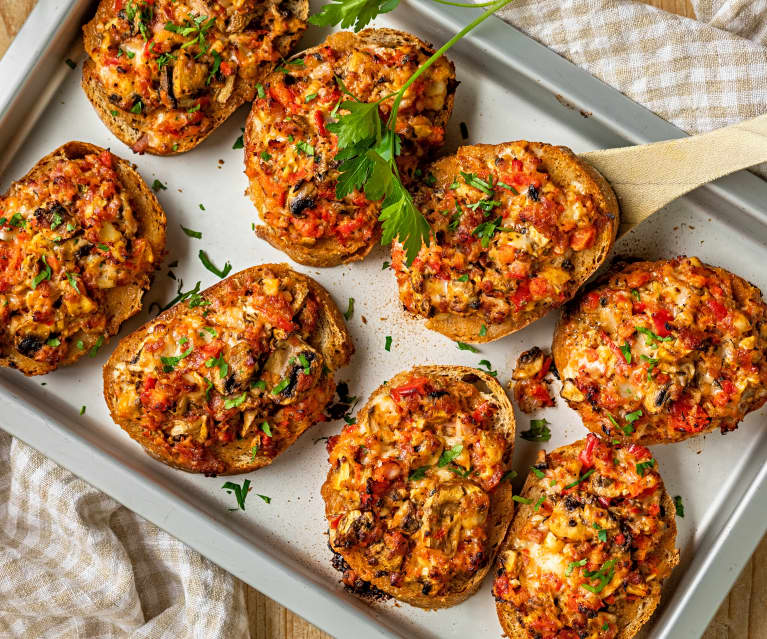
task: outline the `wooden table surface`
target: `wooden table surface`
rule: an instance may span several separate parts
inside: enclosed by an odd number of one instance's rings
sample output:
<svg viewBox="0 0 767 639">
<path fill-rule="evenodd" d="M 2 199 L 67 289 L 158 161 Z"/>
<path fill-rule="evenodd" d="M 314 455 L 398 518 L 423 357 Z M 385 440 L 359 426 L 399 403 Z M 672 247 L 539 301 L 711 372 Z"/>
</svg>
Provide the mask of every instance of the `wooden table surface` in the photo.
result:
<svg viewBox="0 0 767 639">
<path fill-rule="evenodd" d="M 764 537 L 704 634 L 702 639 L 767 639 L 767 536 Z M 247 601 L 252 639 L 328 639 L 329 635 L 317 629 L 287 609 L 274 602 L 251 587 L 247 587 Z M 0 57 L 3 54 L 37 0 L 0 0 Z M 695 17 L 689 0 L 643 0 L 649 4 L 684 16 Z"/>
</svg>

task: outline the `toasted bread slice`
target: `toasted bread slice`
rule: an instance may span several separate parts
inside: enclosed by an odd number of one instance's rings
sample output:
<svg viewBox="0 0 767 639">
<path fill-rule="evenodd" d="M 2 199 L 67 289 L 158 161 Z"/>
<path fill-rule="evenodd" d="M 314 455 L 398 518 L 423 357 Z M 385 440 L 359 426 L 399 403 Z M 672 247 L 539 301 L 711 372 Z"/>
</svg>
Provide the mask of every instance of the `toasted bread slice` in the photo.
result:
<svg viewBox="0 0 767 639">
<path fill-rule="evenodd" d="M 136 152 L 169 155 L 186 152 L 197 146 L 217 128 L 241 105 L 253 99 L 256 84 L 272 70 L 279 59 L 289 55 L 305 30 L 309 12 L 309 0 L 269 0 L 249 9 L 247 2 L 239 8 L 214 0 L 217 10 L 195 0 L 158 0 L 150 5 L 140 2 L 132 14 L 123 9 L 117 12 L 113 0 L 101 0 L 93 19 L 83 27 L 85 49 L 89 56 L 83 67 L 82 87 L 99 116 L 112 133 Z M 244 67 L 228 68 L 236 52 L 217 49 L 222 55 L 214 57 L 212 42 L 240 49 L 248 31 L 259 42 L 251 53 L 254 59 Z M 145 85 L 138 81 L 134 84 L 130 77 L 138 72 L 151 78 L 146 95 L 130 87 Z M 149 56 L 144 50 L 143 30 L 152 31 L 154 48 Z M 122 69 L 120 76 L 112 77 L 109 72 L 112 67 Z M 263 29 L 276 31 L 267 35 L 270 47 L 265 46 Z M 213 25 L 207 25 L 211 12 L 218 16 Z M 208 18 L 191 31 L 198 18 Z M 205 44 L 190 44 L 200 37 Z M 153 101 L 150 109 L 145 108 L 147 101 Z"/>
<path fill-rule="evenodd" d="M 342 317 L 327 291 L 314 280 L 281 264 L 267 264 L 248 268 L 179 303 L 122 340 L 104 367 L 104 395 L 113 419 L 151 455 L 166 464 L 182 470 L 212 474 L 233 474 L 249 472 L 270 464 L 310 426 L 324 419 L 324 411 L 334 394 L 333 372 L 347 363 L 355 348 Z"/>
<path fill-rule="evenodd" d="M 767 400 L 767 339 L 760 327 L 767 324 L 767 307 L 758 288 L 726 270 L 704 264 L 696 257 L 680 257 L 669 260 L 618 263 L 601 280 L 566 307 L 554 333 L 552 353 L 563 383 L 561 395 L 581 416 L 586 427 L 597 434 L 645 445 L 677 442 L 718 428 L 724 433 L 735 429 L 747 413 L 759 409 Z M 581 358 L 587 353 L 596 356 L 586 369 Z"/>
<path fill-rule="evenodd" d="M 346 89 L 362 102 L 372 102 L 397 91 L 433 51 L 431 45 L 408 33 L 391 29 L 366 29 L 357 34 L 342 32 L 332 33 L 323 44 L 297 54 L 265 80 L 263 90 L 253 104 L 245 129 L 245 160 L 251 198 L 265 223 L 255 229 L 258 235 L 299 263 L 322 268 L 363 259 L 380 238 L 380 201 L 369 201 L 359 189 L 337 200 L 336 187 L 339 176 L 336 137 L 326 126 L 335 119 L 339 100 L 346 99 L 336 83 L 342 77 Z M 402 143 L 401 154 L 397 159 L 400 172 L 407 182 L 421 162 L 427 159 L 441 144 L 453 106 L 456 83 L 453 64 L 442 57 L 419 80 L 419 98 L 409 89 L 398 113 L 397 127 Z M 389 115 L 392 100 L 384 100 L 380 108 L 383 123 Z"/>
<path fill-rule="evenodd" d="M 605 179 L 592 167 L 578 158 L 569 148 L 534 142 L 519 141 L 495 145 L 482 144 L 459 148 L 456 154 L 439 159 L 424 173 L 427 177 L 414 196 L 416 205 L 432 226 L 431 244 L 422 248 L 413 265 L 407 267 L 401 244 L 395 243 L 392 248 L 392 265 L 397 276 L 402 301 L 406 309 L 427 319 L 427 327 L 458 341 L 478 343 L 493 341 L 523 328 L 572 297 L 580 286 L 601 266 L 614 242 L 619 224 L 619 207 L 614 193 Z"/>
<path fill-rule="evenodd" d="M 617 639 L 631 639 L 650 618 L 660 601 L 663 582 L 679 562 L 679 554 L 675 547 L 676 534 L 675 505 L 665 488 L 649 451 L 641 447 L 633 453 L 626 447 L 614 447 L 590 434 L 596 443 L 589 449 L 589 440 L 582 440 L 547 453 L 541 450 L 533 472 L 528 473 L 521 495 L 522 500 L 498 555 L 498 568 L 494 589 L 498 617 L 505 635 L 511 639 L 530 639 L 537 636 L 535 627 L 548 627 L 596 636 L 604 632 Z M 650 544 L 646 551 L 649 574 L 639 572 L 641 550 L 633 545 L 639 536 Z M 645 517 L 656 519 L 657 531 L 640 531 L 636 521 Z M 631 517 L 621 507 L 629 495 L 633 510 Z M 593 455 L 596 464 L 588 468 L 582 460 L 585 454 Z M 619 494 L 614 473 L 625 472 Z M 565 610 L 544 605 L 546 601 L 563 602 Z M 639 476 L 635 469 L 636 462 L 648 464 Z M 610 477 L 602 475 L 603 468 L 613 465 Z M 552 596 L 546 588 L 556 583 L 557 592 Z M 579 482 L 568 490 L 562 490 L 571 480 Z M 534 622 L 529 630 L 525 622 L 529 620 Z M 613 603 L 603 602 L 606 595 Z"/>
<path fill-rule="evenodd" d="M 6 273 L 4 292 L 15 292 L 13 303 L 7 300 L 0 310 L 0 323 L 5 327 L 0 334 L 0 366 L 16 368 L 26 375 L 39 375 L 73 363 L 119 330 L 121 324 L 141 309 L 143 293 L 149 288 L 152 271 L 159 267 L 164 254 L 166 218 L 157 198 L 133 167 L 107 150 L 88 143 L 72 141 L 58 148 L 43 158 L 22 178 L 13 183 L 1 199 L 5 232 L 12 235 L 24 228 L 27 238 L 20 246 L 14 274 Z M 87 156 L 94 159 L 99 173 L 95 183 L 100 187 L 112 179 L 118 192 L 111 195 L 119 206 L 129 207 L 136 226 L 127 237 L 123 235 L 133 223 L 123 222 L 129 212 L 123 211 L 108 224 L 120 232 L 120 242 L 126 238 L 135 244 L 144 243 L 145 251 L 135 256 L 133 277 L 111 287 L 105 282 L 93 283 L 97 277 L 91 277 L 88 284 L 82 279 L 96 249 L 85 240 L 78 204 L 82 190 L 89 187 L 68 172 L 57 168 L 62 162 L 83 160 Z M 33 308 L 47 321 L 35 320 L 29 296 L 36 294 L 54 305 L 49 308 L 45 302 Z M 47 186 L 52 183 L 54 171 L 59 178 L 57 193 L 46 192 Z M 52 270 L 45 277 L 45 269 L 40 270 L 41 256 Z M 106 174 L 105 161 L 114 172 L 113 178 Z M 120 248 L 119 266 L 126 263 Z M 98 229 L 103 222 L 101 218 L 90 230 Z M 99 248 L 99 260 L 104 256 Z M 8 260 L 17 259 L 9 254 Z"/>
<path fill-rule="evenodd" d="M 398 374 L 375 391 L 357 415 L 357 420 L 328 442 L 331 468 L 321 490 L 330 527 L 330 545 L 351 567 L 343 581 L 363 581 L 404 602 L 426 609 L 451 607 L 475 593 L 487 573 L 513 515 L 512 488 L 507 480 L 513 449 L 515 426 L 512 405 L 494 377 L 471 368 L 458 366 L 423 366 Z"/>
</svg>

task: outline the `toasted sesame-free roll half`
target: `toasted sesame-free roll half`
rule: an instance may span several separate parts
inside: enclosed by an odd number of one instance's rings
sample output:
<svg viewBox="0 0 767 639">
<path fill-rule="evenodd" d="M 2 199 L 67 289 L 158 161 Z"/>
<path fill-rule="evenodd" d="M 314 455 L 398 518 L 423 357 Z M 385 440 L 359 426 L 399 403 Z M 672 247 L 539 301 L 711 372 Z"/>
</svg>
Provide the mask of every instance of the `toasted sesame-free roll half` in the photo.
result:
<svg viewBox="0 0 767 639">
<path fill-rule="evenodd" d="M 333 372 L 348 362 L 354 348 L 341 315 L 327 292 L 316 281 L 281 264 L 264 264 L 241 271 L 198 294 L 191 295 L 121 341 L 104 368 L 104 393 L 113 420 L 159 461 L 183 470 L 211 474 L 232 474 L 248 472 L 269 464 L 307 429 L 324 418 L 325 409 L 334 394 Z"/>
<path fill-rule="evenodd" d="M 343 581 L 354 583 L 364 580 L 399 600 L 423 608 L 442 608 L 456 605 L 476 592 L 488 570 L 513 514 L 512 490 L 508 480 L 515 430 L 513 409 L 501 386 L 491 375 L 462 366 L 424 366 L 400 373 L 376 390 L 358 414 L 357 420 L 328 442 L 330 469 L 322 489 L 332 551 L 341 554 L 349 566 Z"/>
<path fill-rule="evenodd" d="M 27 375 L 43 374 L 72 363 L 89 352 L 92 356 L 123 322 L 141 309 L 143 293 L 149 288 L 153 271 L 159 267 L 165 248 L 166 216 L 154 194 L 131 165 L 108 151 L 86 142 L 68 142 L 41 159 L 24 177 L 14 182 L 0 200 L 0 366 L 15 368 Z"/>
<path fill-rule="evenodd" d="M 598 434 L 644 444 L 677 442 L 718 428 L 723 432 L 734 430 L 747 413 L 760 408 L 767 399 L 767 307 L 758 288 L 728 271 L 702 263 L 697 257 L 680 257 L 673 259 L 617 265 L 603 279 L 566 308 L 554 334 L 552 352 L 563 383 L 561 395 L 581 416 L 586 427 Z"/>
<path fill-rule="evenodd" d="M 489 342 L 521 329 L 567 301 L 603 263 L 615 239 L 619 223 L 619 209 L 614 192 L 602 175 L 567 148 L 538 142 L 518 141 L 495 145 L 483 144 L 460 147 L 456 154 L 440 158 L 425 170 L 414 196 L 415 205 L 431 224 L 430 244 L 424 244 L 414 262 L 408 267 L 403 247 L 396 241 L 392 246 L 392 267 L 395 271 L 401 301 L 408 311 L 426 319 L 427 327 L 464 342 Z"/>
<path fill-rule="evenodd" d="M 230 116 L 240 105 L 253 99 L 256 85 L 282 58 L 290 53 L 306 28 L 309 8 L 308 0 L 245 0 L 232 3 L 225 0 L 101 0 L 93 19 L 83 27 L 85 49 L 89 56 L 83 67 L 82 87 L 101 119 L 114 135 L 137 152 L 167 155 L 185 152 L 198 145 Z"/>
<path fill-rule="evenodd" d="M 340 161 L 336 160 L 340 141 L 331 124 L 348 111 L 338 105 L 348 99 L 371 103 L 397 92 L 433 51 L 432 47 L 412 34 L 392 29 L 366 29 L 359 33 L 341 32 L 331 34 L 323 44 L 299 53 L 272 73 L 258 89 L 245 130 L 245 162 L 249 185 L 248 191 L 264 223 L 256 229 L 257 234 L 298 262 L 313 266 L 332 266 L 365 258 L 380 237 L 381 199 L 369 199 L 362 188 L 337 196 Z M 401 142 L 401 153 L 396 159 L 403 181 L 410 182 L 423 162 L 443 143 L 456 86 L 453 63 L 442 56 L 405 93 L 399 108 L 395 126 Z M 385 127 L 394 100 L 384 99 L 378 112 Z"/>
<path fill-rule="evenodd" d="M 665 489 L 650 450 L 638 445 L 614 445 L 589 433 L 588 438 L 557 449 L 548 454 L 542 451 L 528 476 L 519 499 L 520 505 L 500 551 L 493 589 L 498 617 L 505 635 L 511 639 L 559 639 L 563 637 L 587 637 L 595 639 L 631 639 L 651 617 L 660 599 L 662 584 L 677 564 L 675 505 Z"/>
</svg>

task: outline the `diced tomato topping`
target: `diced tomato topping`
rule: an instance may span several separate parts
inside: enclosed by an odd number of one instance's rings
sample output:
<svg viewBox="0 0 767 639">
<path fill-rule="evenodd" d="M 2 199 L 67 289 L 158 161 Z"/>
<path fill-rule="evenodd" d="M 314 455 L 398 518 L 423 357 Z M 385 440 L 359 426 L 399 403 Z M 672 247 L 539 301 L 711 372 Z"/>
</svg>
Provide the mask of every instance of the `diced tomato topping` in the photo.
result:
<svg viewBox="0 0 767 639">
<path fill-rule="evenodd" d="M 528 281 L 521 281 L 517 289 L 511 298 L 511 301 L 517 311 L 521 308 L 528 302 L 531 300 L 531 295 Z"/>
<path fill-rule="evenodd" d="M 675 429 L 687 432 L 699 432 L 707 427 L 710 423 L 711 419 L 704 409 L 698 405 L 691 406 L 690 402 L 688 398 L 680 398 L 671 405 L 671 421 Z"/>
<path fill-rule="evenodd" d="M 708 305 L 712 313 L 717 321 L 722 321 L 727 317 L 728 313 L 727 308 L 721 303 L 717 300 L 712 297 L 708 299 Z"/>
<path fill-rule="evenodd" d="M 319 132 L 323 137 L 328 137 L 328 132 L 325 125 L 325 121 L 323 113 L 319 110 L 315 110 L 313 116 Z"/>
<path fill-rule="evenodd" d="M 409 382 L 390 390 L 390 394 L 395 400 L 400 401 L 405 397 L 416 395 L 425 395 L 427 391 L 427 386 L 429 382 L 428 378 L 424 377 L 414 378 Z"/>
<path fill-rule="evenodd" d="M 551 286 L 547 280 L 543 277 L 534 277 L 529 282 L 529 292 L 532 299 L 543 299 L 551 292 Z"/>
<path fill-rule="evenodd" d="M 596 309 L 599 305 L 600 296 L 597 291 L 590 291 L 584 298 L 583 303 L 585 310 L 591 311 Z"/>
<path fill-rule="evenodd" d="M 598 442 L 598 438 L 592 433 L 587 434 L 587 441 L 585 446 L 579 455 L 579 459 L 585 468 L 589 468 L 594 465 L 593 456 L 594 449 Z"/>
<path fill-rule="evenodd" d="M 571 236 L 570 245 L 573 250 L 580 251 L 590 247 L 593 243 L 596 233 L 596 229 L 592 226 L 590 227 L 577 229 Z"/>
<path fill-rule="evenodd" d="M 670 335 L 670 332 L 665 325 L 672 320 L 673 316 L 665 309 L 661 309 L 652 314 L 652 318 L 656 333 L 661 337 L 666 337 Z"/>
</svg>

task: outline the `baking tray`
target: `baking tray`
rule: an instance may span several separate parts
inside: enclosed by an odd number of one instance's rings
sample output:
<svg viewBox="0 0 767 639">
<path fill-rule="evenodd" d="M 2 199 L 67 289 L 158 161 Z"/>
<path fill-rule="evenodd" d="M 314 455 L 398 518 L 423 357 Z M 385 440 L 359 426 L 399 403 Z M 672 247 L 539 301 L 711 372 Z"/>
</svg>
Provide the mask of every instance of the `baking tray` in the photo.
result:
<svg viewBox="0 0 767 639">
<path fill-rule="evenodd" d="M 271 466 L 249 476 L 256 491 L 273 498 L 269 505 L 251 497 L 246 512 L 229 512 L 233 499 L 220 488 L 224 480 L 184 474 L 152 460 L 109 419 L 101 393 L 101 368 L 113 345 L 106 345 L 97 356 L 43 377 L 28 379 L 11 370 L 0 371 L 0 418 L 3 428 L 191 546 L 243 580 L 336 637 L 499 637 L 501 633 L 490 593 L 490 578 L 476 596 L 453 608 L 433 613 L 393 603 L 368 605 L 343 591 L 331 567 L 319 488 L 328 468 L 321 437 L 339 432 L 339 422 L 316 425 Z M 196 259 L 197 250 L 204 247 L 217 264 L 230 259 L 235 271 L 258 263 L 286 260 L 249 230 L 257 214 L 246 197 L 241 152 L 231 149 L 248 112 L 243 108 L 196 150 L 173 159 L 134 155 L 101 124 L 79 87 L 81 63 L 75 72 L 63 63 L 66 55 L 82 63 L 82 51 L 75 46 L 79 25 L 95 5 L 85 0 L 40 0 L 0 65 L 0 187 L 4 189 L 51 149 L 73 138 L 93 142 L 135 162 L 148 183 L 159 178 L 169 188 L 158 195 L 168 214 L 168 262 L 180 261 L 174 272 L 187 289 L 199 280 L 206 287 L 216 280 Z M 679 137 L 684 133 L 494 17 L 451 50 L 460 85 L 448 134 L 448 151 L 460 144 L 459 122 L 468 124 L 468 143 L 537 138 L 583 151 Z M 683 495 L 687 516 L 678 520 L 681 561 L 645 634 L 659 639 L 700 636 L 767 527 L 767 434 L 762 411 L 749 416 L 737 431 L 724 437 L 717 433 L 653 450 L 671 495 Z M 350 365 L 339 373 L 363 399 L 386 378 L 415 364 L 442 363 L 476 365 L 482 357 L 491 360 L 505 385 L 519 353 L 530 346 L 550 344 L 553 315 L 472 355 L 401 313 L 391 272 L 380 269 L 387 252 L 379 247 L 362 264 L 322 270 L 299 267 L 327 287 L 343 309 L 350 294 L 356 298 L 356 312 L 349 324 L 358 350 Z M 677 201 L 619 241 L 614 252 L 652 258 L 687 253 L 732 270 L 766 290 L 767 184 L 743 171 Z M 438 6 L 426 0 L 410 0 L 375 24 L 406 29 L 439 44 L 477 15 L 475 10 Z M 586 435 L 577 416 L 562 403 L 542 413 L 554 426 L 550 449 Z M 177 283 L 161 270 L 144 301 L 164 303 L 175 295 Z M 517 439 L 514 466 L 522 471 L 530 464 L 539 445 Z M 310 26 L 302 44 L 306 47 L 323 39 L 327 32 Z M 123 336 L 148 319 L 146 311 L 124 325 Z M 184 236 L 179 224 L 204 232 L 202 241 Z M 529 416 L 517 414 L 520 430 L 527 428 Z M 394 338 L 391 353 L 383 350 L 387 334 Z"/>
</svg>

